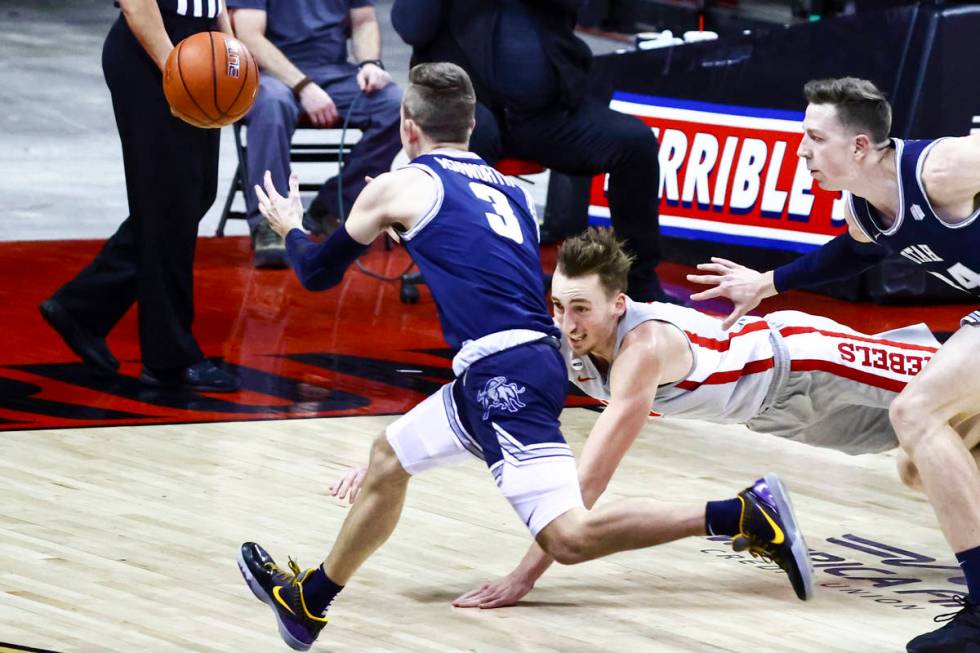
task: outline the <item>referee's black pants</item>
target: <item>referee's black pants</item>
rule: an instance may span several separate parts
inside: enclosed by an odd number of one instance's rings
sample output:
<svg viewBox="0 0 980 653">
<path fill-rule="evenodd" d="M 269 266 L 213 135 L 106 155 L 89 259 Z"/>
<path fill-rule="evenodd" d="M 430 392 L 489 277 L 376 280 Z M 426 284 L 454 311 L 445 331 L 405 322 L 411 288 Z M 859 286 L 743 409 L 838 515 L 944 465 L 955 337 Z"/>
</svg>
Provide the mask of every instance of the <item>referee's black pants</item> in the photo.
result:
<svg viewBox="0 0 980 653">
<path fill-rule="evenodd" d="M 517 115 L 510 112 L 501 120 L 482 104 L 477 103 L 476 126 L 470 141 L 470 148 L 493 166 L 502 157 L 515 157 L 535 161 L 553 170 L 572 175 L 595 175 L 605 172 L 610 174 L 607 193 L 613 227 L 619 237 L 626 240 L 626 249 L 636 257 L 629 274 L 629 295 L 637 301 L 649 301 L 661 298 L 662 292 L 655 270 L 661 259 L 659 223 L 659 168 L 657 139 L 649 127 L 637 118 L 614 110 L 592 99 L 586 99 L 575 109 L 554 108 L 528 115 Z"/>
<path fill-rule="evenodd" d="M 135 302 L 138 306 L 139 334 L 143 364 L 154 370 L 174 370 L 192 365 L 204 357 L 191 331 L 194 314 L 193 293 L 193 267 L 198 224 L 216 197 L 220 130 L 195 128 L 172 116 L 162 90 L 162 75 L 120 16 L 105 39 L 102 61 L 105 78 L 110 91 L 122 149 L 130 215 L 106 243 L 92 263 L 53 296 L 82 326 L 104 337 Z M 174 44 L 191 34 L 213 28 L 214 20 L 164 14 L 165 26 Z"/>
</svg>

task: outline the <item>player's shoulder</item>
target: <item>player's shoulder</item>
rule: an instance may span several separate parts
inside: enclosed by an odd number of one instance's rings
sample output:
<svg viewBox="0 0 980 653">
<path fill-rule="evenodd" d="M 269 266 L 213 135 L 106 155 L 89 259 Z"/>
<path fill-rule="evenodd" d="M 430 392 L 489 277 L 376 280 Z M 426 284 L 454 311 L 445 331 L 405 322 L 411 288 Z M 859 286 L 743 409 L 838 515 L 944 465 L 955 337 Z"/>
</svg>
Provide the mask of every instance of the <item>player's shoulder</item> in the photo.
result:
<svg viewBox="0 0 980 653">
<path fill-rule="evenodd" d="M 366 204 L 370 207 L 375 207 L 394 217 L 408 217 L 420 215 L 429 209 L 440 193 L 438 180 L 424 170 L 414 166 L 407 166 L 390 172 L 384 173 L 373 179 L 362 192 Z"/>
<path fill-rule="evenodd" d="M 616 360 L 624 359 L 642 365 L 655 363 L 659 355 L 662 338 L 661 324 L 655 320 L 646 320 L 637 325 L 624 335 Z"/>
</svg>

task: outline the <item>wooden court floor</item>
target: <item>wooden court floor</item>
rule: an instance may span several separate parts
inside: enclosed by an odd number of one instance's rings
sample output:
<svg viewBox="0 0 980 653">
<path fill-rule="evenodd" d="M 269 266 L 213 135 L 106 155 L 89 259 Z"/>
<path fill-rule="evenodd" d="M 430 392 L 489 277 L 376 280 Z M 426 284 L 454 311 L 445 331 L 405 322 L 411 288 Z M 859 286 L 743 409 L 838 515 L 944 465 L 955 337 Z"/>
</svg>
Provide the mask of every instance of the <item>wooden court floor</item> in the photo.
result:
<svg viewBox="0 0 980 653">
<path fill-rule="evenodd" d="M 851 457 L 729 427 L 679 420 L 652 419 L 619 470 L 603 500 L 632 495 L 695 503 L 727 497 L 767 471 L 779 472 L 789 488 L 816 564 L 817 598 L 799 603 L 780 571 L 731 550 L 727 542 L 696 538 L 570 567 L 552 568 L 518 607 L 485 611 L 451 608 L 453 597 L 510 570 L 525 550 L 529 537 L 478 461 L 424 475 L 412 481 L 403 518 L 392 538 L 340 595 L 315 651 L 656 651 L 686 653 L 724 651 L 901 652 L 908 638 L 931 628 L 934 615 L 950 611 L 940 603 L 959 588 L 957 569 L 926 502 L 898 484 L 890 454 Z M 241 653 L 287 650 L 279 640 L 271 610 L 254 599 L 239 576 L 234 557 L 240 542 L 254 538 L 284 563 L 287 553 L 308 567 L 322 559 L 348 509 L 326 493 L 327 484 L 351 464 L 364 461 L 372 438 L 393 418 L 373 416 L 279 421 L 165 425 L 7 432 L 0 441 L 0 641 L 57 651 L 221 651 Z M 579 449 L 597 413 L 577 407 L 564 411 L 563 428 L 573 447 Z"/>
</svg>

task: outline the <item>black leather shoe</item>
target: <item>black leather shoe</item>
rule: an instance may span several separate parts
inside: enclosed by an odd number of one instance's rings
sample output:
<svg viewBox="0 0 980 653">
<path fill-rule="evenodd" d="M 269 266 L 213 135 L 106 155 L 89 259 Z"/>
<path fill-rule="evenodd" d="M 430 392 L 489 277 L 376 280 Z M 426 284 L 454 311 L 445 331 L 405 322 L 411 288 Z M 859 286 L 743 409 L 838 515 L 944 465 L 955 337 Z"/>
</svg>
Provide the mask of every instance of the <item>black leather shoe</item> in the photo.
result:
<svg viewBox="0 0 980 653">
<path fill-rule="evenodd" d="M 185 368 L 176 370 L 154 371 L 144 366 L 138 380 L 145 385 L 156 388 L 169 389 L 185 389 L 197 391 L 216 392 L 233 392 L 240 388 L 241 383 L 238 377 L 218 367 L 210 361 L 206 359 Z"/>
<path fill-rule="evenodd" d="M 53 299 L 47 299 L 39 305 L 40 313 L 45 320 L 59 335 L 68 347 L 87 364 L 105 372 L 113 373 L 119 368 L 119 363 L 108 348 L 104 339 L 88 331 L 81 325 L 58 303 Z"/>
</svg>

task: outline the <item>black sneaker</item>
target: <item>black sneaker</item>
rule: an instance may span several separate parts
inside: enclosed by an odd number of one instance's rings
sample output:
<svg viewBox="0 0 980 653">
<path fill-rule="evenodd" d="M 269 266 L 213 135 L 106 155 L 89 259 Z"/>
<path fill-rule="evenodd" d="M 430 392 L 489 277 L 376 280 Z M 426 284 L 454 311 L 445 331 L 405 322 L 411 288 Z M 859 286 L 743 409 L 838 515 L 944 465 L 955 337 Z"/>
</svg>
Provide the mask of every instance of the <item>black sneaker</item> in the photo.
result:
<svg viewBox="0 0 980 653">
<path fill-rule="evenodd" d="M 218 367 L 209 360 L 205 359 L 186 368 L 174 370 L 156 371 L 144 366 L 139 377 L 139 381 L 146 386 L 164 389 L 184 389 L 196 391 L 215 392 L 230 392 L 238 390 L 241 384 L 240 379 L 236 376 Z"/>
<path fill-rule="evenodd" d="M 336 230 L 340 224 L 338 216 L 323 208 L 314 199 L 305 211 L 303 216 L 302 225 L 308 231 L 318 236 L 328 236 Z"/>
<path fill-rule="evenodd" d="M 238 564 L 241 573 L 253 594 L 272 609 L 278 622 L 280 636 L 291 649 L 305 651 L 310 648 L 323 628 L 328 622 L 328 618 L 312 615 L 307 609 L 303 595 L 303 583 L 313 569 L 302 571 L 293 560 L 289 559 L 289 572 L 281 570 L 265 550 L 259 544 L 248 542 L 242 545 L 239 553 Z"/>
<path fill-rule="evenodd" d="M 108 348 L 103 338 L 88 331 L 80 324 L 54 299 L 47 299 L 39 305 L 40 312 L 45 321 L 55 330 L 69 348 L 87 364 L 104 372 L 114 373 L 119 368 L 119 363 Z"/>
<path fill-rule="evenodd" d="M 959 596 L 953 598 L 961 607 L 957 612 L 941 615 L 934 618 L 936 623 L 949 622 L 937 629 L 919 636 L 909 642 L 906 649 L 908 653 L 980 653 L 980 605 L 972 603 L 967 597 Z"/>
<path fill-rule="evenodd" d="M 256 228 L 253 238 L 253 266 L 257 268 L 284 268 L 288 267 L 285 244 L 283 238 L 271 228 L 267 220 L 263 219 Z"/>
<path fill-rule="evenodd" d="M 749 550 L 750 555 L 775 562 L 787 573 L 797 597 L 802 601 L 813 597 L 813 574 L 806 544 L 798 529 L 789 497 L 777 475 L 770 473 L 737 496 L 742 501 L 742 511 L 739 522 L 740 533 L 733 538 L 733 548 L 737 551 Z"/>
</svg>

